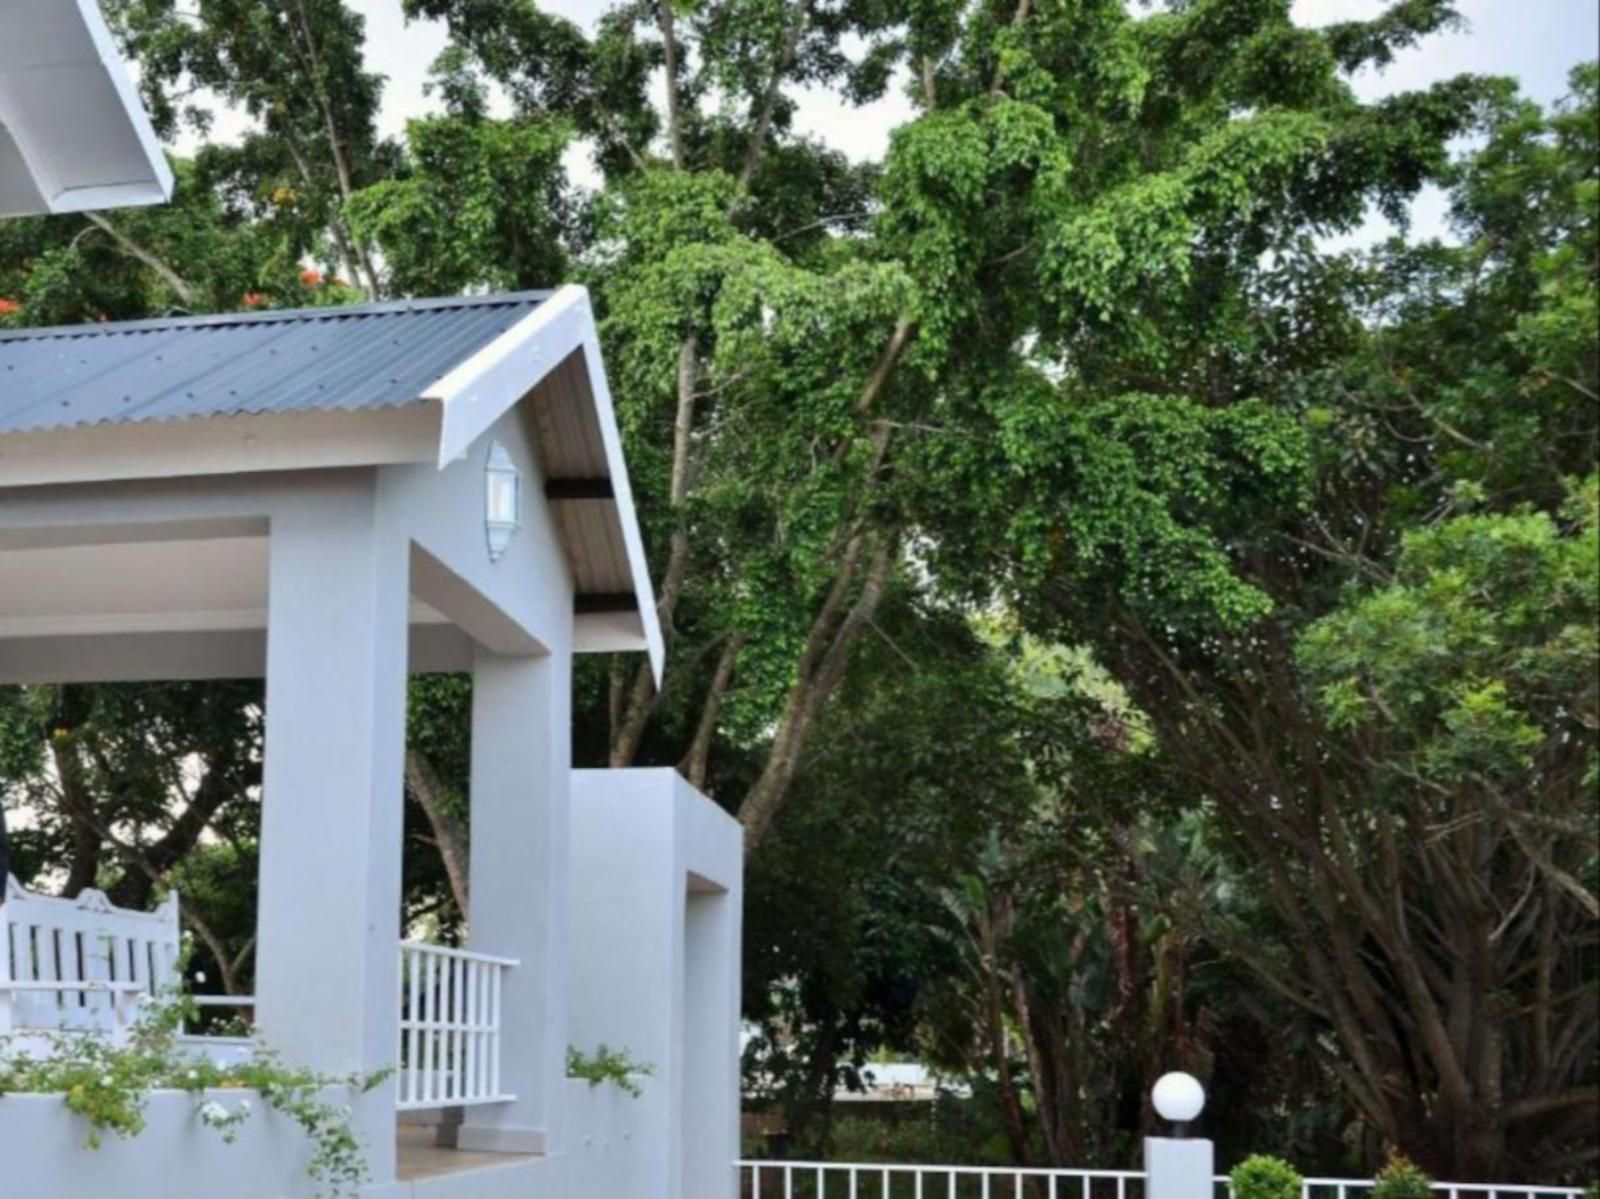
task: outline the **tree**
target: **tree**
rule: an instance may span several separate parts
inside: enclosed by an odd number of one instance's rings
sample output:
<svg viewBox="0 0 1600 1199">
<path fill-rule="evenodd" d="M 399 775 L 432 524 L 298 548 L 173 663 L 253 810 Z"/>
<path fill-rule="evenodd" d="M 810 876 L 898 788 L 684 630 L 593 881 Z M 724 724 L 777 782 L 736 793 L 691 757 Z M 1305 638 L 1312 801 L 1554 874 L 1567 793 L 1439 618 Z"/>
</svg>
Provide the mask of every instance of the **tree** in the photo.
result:
<svg viewBox="0 0 1600 1199">
<path fill-rule="evenodd" d="M 1246 271 L 1233 314 L 1208 324 L 1187 357 L 1198 366 L 1154 395 L 1126 389 L 1148 360 L 1139 339 L 1096 338 L 1093 367 L 1030 383 L 1037 415 L 1010 428 L 1000 414 L 980 460 L 994 479 L 992 524 L 951 526 L 939 549 L 1003 563 L 1011 594 L 1037 627 L 1086 640 L 1150 718 L 1175 782 L 1213 813 L 1214 844 L 1254 877 L 1255 920 L 1242 924 L 1212 911 L 1206 927 L 1231 955 L 1326 1028 L 1336 1049 L 1329 1060 L 1374 1141 L 1397 1146 L 1439 1175 L 1469 1179 L 1592 1169 L 1593 1147 L 1582 1139 L 1596 1112 L 1594 690 L 1593 530 L 1583 478 L 1595 470 L 1596 339 L 1580 323 L 1595 303 L 1595 72 L 1577 71 L 1573 101 L 1548 117 L 1506 95 L 1491 104 L 1488 143 L 1452 173 L 1461 246 L 1386 247 L 1367 259 L 1325 256 L 1309 246 Z"/>
<path fill-rule="evenodd" d="M 253 862 L 259 829 L 261 695 L 259 683 L 29 686 L 0 691 L 0 737 L 13 748 L 5 757 L 0 796 L 29 814 L 29 825 L 15 831 L 17 874 L 25 883 L 40 874 L 61 876 L 63 893 L 73 897 L 87 887 L 101 887 L 116 905 L 144 909 L 179 879 L 204 870 L 196 855 L 230 856 Z M 202 945 L 201 964 L 212 966 L 226 993 L 249 993 L 249 955 L 254 937 L 253 893 L 242 897 L 214 887 L 185 896 L 181 916 Z"/>
<path fill-rule="evenodd" d="M 241 107 L 260 124 L 236 147 L 212 146 L 208 152 L 220 176 L 235 175 L 244 186 L 238 194 L 259 222 L 281 231 L 291 243 L 291 264 L 309 253 L 327 257 L 376 299 L 382 296 L 382 281 L 367 244 L 352 235 L 342 207 L 356 190 L 384 172 L 391 151 L 377 140 L 375 124 L 382 79 L 363 68 L 363 20 L 341 0 L 204 0 L 188 10 L 173 0 L 107 0 L 107 14 L 127 49 L 141 64 L 141 94 L 159 133 L 170 138 L 183 123 L 204 134 L 213 118 L 204 101 L 212 96 Z"/>
<path fill-rule="evenodd" d="M 669 644 L 668 680 L 658 695 L 646 667 L 619 663 L 611 679 L 609 761 L 668 760 L 704 780 L 710 752 L 759 743 L 762 768 L 731 802 L 758 847 L 791 792 L 823 712 L 921 529 L 944 518 L 987 519 L 961 460 L 998 409 L 1028 412 L 1027 386 L 1043 357 L 1113 358 L 1112 346 L 1138 349 L 1149 390 L 1190 341 L 1239 316 L 1248 264 L 1310 232 L 1353 226 L 1370 198 L 1394 205 L 1444 164 L 1443 143 L 1469 123 L 1485 87 L 1469 80 L 1369 107 L 1358 104 L 1340 77 L 1451 20 L 1444 3 L 1404 4 L 1378 21 L 1307 32 L 1291 24 L 1285 4 L 1195 3 L 1139 18 L 1112 2 L 1077 9 L 1033 4 L 840 5 L 762 0 L 616 7 L 589 38 L 527 1 L 489 6 L 469 0 L 411 0 L 407 12 L 445 19 L 453 40 L 440 69 L 453 104 L 466 115 L 481 107 L 483 77 L 504 86 L 522 121 L 564 118 L 595 142 L 608 187 L 597 203 L 584 274 L 594 287 L 659 584 L 658 606 Z M 900 66 L 913 72 L 921 115 L 898 134 L 882 171 L 860 171 L 788 132 L 795 87 L 833 85 L 857 100 L 880 94 Z M 658 63 L 667 79 L 659 112 L 643 84 Z M 839 51 L 846 33 L 866 47 L 855 59 Z"/>
</svg>

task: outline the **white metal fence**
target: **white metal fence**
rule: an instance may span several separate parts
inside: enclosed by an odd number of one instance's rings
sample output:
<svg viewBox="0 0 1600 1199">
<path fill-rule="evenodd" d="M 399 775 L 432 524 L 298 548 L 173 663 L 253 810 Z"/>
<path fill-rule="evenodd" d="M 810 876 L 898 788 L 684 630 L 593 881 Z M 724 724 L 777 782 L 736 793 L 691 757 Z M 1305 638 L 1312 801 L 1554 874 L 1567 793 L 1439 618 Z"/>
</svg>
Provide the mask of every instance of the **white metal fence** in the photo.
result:
<svg viewBox="0 0 1600 1199">
<path fill-rule="evenodd" d="M 1055 1169 L 748 1160 L 740 1163 L 742 1199 L 1144 1199 L 1144 1174 L 1134 1171 Z"/>
<path fill-rule="evenodd" d="M 504 974 L 518 965 L 516 960 L 417 942 L 400 943 L 400 1041 L 398 1081 L 398 1108 L 410 1110 L 504 1102 L 516 1097 L 501 1092 L 501 999 Z"/>
<path fill-rule="evenodd" d="M 1583 1188 L 1571 1187 L 1505 1184 L 1479 1184 L 1435 1182 L 1432 1189 L 1438 1199 L 1583 1199 Z M 1311 1177 L 1303 1180 L 1302 1199 L 1367 1199 L 1375 1184 L 1370 1180 Z M 1219 1196 L 1231 1197 L 1232 1190 L 1224 1176 L 1217 1179 Z"/>
<path fill-rule="evenodd" d="M 741 1161 L 741 1199 L 1144 1199 L 1145 1174 L 1136 1171 L 1084 1170 L 759 1160 Z M 1583 1188 L 1510 1184 L 1475 1184 L 1440 1182 L 1432 1187 L 1438 1199 L 1583 1199 Z M 1369 1180 L 1314 1177 L 1303 1180 L 1302 1199 L 1367 1199 L 1375 1183 Z M 1231 1199 L 1232 1190 L 1226 1175 L 1215 1178 L 1218 1199 Z"/>
</svg>

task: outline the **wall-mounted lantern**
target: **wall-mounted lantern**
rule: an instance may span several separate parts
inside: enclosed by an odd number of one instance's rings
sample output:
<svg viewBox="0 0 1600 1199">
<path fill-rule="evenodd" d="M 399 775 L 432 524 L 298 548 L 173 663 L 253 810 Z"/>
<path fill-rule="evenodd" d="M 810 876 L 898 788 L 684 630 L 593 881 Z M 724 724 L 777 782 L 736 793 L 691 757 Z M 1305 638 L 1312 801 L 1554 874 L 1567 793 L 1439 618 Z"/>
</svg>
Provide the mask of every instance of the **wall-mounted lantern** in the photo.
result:
<svg viewBox="0 0 1600 1199">
<path fill-rule="evenodd" d="M 488 550 L 491 562 L 499 562 L 520 526 L 521 482 L 520 472 L 505 447 L 500 442 L 491 442 L 486 463 L 486 527 Z"/>
</svg>

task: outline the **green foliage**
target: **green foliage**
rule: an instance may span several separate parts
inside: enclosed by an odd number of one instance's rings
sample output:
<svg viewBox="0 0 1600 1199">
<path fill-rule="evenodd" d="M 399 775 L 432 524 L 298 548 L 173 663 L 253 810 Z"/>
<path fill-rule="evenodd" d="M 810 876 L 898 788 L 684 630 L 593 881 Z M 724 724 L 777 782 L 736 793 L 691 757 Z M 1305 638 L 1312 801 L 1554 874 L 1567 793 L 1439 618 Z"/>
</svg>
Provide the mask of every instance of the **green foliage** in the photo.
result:
<svg viewBox="0 0 1600 1199">
<path fill-rule="evenodd" d="M 1402 1155 L 1392 1154 L 1376 1176 L 1372 1190 L 1373 1199 L 1433 1199 L 1433 1180 Z"/>
<path fill-rule="evenodd" d="M 477 288 L 515 290 L 547 285 L 567 275 L 563 244 L 571 218 L 561 157 L 569 142 L 569 129 L 563 122 L 470 120 L 449 117 L 413 120 L 408 127 L 408 158 L 397 174 L 356 192 L 345 207 L 352 233 L 382 250 L 390 286 L 411 295 L 444 295 Z"/>
<path fill-rule="evenodd" d="M 1301 1195 L 1303 1178 L 1292 1166 L 1278 1158 L 1256 1154 L 1234 1167 L 1229 1176 L 1231 1191 L 1235 1199 L 1296 1199 Z"/>
<path fill-rule="evenodd" d="M 613 1050 L 602 1042 L 591 1055 L 572 1045 L 567 1046 L 567 1077 L 588 1081 L 591 1089 L 608 1082 L 634 1099 L 642 1096 L 643 1090 L 638 1078 L 654 1076 L 655 1070 L 653 1065 L 636 1061 L 626 1049 Z"/>
<path fill-rule="evenodd" d="M 1301 661 L 1335 729 L 1384 724 L 1395 741 L 1385 759 L 1386 768 L 1446 783 L 1473 780 L 1510 786 L 1559 742 L 1569 740 L 1600 701 L 1596 681 L 1600 658 L 1600 527 L 1596 521 L 1598 483 L 1592 475 L 1572 496 L 1565 527 L 1546 512 L 1462 516 L 1404 535 L 1391 582 L 1309 626 L 1300 646 Z"/>
</svg>

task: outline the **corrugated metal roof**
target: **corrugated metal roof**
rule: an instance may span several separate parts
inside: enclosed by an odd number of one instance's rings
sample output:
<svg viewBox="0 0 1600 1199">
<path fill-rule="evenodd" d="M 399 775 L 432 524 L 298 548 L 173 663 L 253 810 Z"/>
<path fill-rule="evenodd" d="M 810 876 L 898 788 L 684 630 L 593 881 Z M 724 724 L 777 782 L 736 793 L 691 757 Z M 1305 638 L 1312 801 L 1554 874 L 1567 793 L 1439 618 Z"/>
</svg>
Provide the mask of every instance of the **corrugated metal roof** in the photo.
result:
<svg viewBox="0 0 1600 1199">
<path fill-rule="evenodd" d="M 551 293 L 526 293 L 0 331 L 0 434 L 98 424 L 148 422 L 212 416 L 392 407 L 416 401 L 429 386 L 535 309 Z"/>
</svg>

